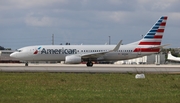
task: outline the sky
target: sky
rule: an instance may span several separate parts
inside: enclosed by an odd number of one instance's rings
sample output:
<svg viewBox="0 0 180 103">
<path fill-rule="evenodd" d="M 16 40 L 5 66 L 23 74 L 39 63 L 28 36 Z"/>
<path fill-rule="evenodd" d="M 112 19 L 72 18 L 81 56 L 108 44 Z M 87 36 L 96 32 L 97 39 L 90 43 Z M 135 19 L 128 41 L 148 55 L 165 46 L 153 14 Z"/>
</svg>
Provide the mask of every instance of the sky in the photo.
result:
<svg viewBox="0 0 180 103">
<path fill-rule="evenodd" d="M 165 30 L 162 42 L 162 44 L 170 44 L 169 48 L 170 47 L 180 47 L 180 0 L 0 0 L 0 46 L 7 48 L 17 49 L 25 46 L 36 45 L 52 45 L 52 34 L 54 34 L 54 44 L 58 45 L 62 43 L 63 45 L 67 42 L 77 45 L 81 44 L 86 45 L 95 45 L 104 44 L 109 42 L 109 37 L 110 35 L 111 44 L 116 44 L 122 39 L 124 44 L 130 43 L 138 40 L 142 38 L 142 35 L 145 35 L 148 31 L 161 16 L 168 16 L 167 24 Z"/>
</svg>

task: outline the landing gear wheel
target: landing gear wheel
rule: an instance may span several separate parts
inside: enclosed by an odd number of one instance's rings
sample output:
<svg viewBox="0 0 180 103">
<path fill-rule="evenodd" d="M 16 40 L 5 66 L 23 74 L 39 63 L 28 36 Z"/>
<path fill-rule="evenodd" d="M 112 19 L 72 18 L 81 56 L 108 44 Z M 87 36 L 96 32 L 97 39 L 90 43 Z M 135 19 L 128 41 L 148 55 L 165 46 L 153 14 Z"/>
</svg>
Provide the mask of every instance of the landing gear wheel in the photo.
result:
<svg viewBox="0 0 180 103">
<path fill-rule="evenodd" d="M 28 66 L 28 62 L 27 63 L 26 61 L 25 66 Z"/>
<path fill-rule="evenodd" d="M 86 65 L 88 66 L 86 67 L 92 67 L 93 65 L 94 64 L 90 61 L 88 61 Z"/>
</svg>

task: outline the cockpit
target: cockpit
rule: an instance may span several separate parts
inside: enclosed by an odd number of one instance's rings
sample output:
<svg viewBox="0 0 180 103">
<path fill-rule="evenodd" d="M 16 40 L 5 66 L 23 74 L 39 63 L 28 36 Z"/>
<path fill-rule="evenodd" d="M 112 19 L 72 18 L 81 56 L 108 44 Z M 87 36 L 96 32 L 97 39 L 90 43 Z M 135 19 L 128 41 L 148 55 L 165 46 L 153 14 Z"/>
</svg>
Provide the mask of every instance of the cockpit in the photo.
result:
<svg viewBox="0 0 180 103">
<path fill-rule="evenodd" d="M 15 52 L 21 52 L 23 51 L 19 49 Z"/>
<path fill-rule="evenodd" d="M 19 49 L 14 52 L 21 52 L 23 51 Z"/>
</svg>

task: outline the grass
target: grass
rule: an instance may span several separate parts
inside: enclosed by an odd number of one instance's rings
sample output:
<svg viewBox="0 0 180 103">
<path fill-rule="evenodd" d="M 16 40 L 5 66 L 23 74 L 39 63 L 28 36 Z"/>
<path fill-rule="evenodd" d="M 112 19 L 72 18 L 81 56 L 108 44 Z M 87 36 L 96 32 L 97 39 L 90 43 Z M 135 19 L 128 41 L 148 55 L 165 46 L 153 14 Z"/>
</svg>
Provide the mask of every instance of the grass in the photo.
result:
<svg viewBox="0 0 180 103">
<path fill-rule="evenodd" d="M 39 102 L 47 103 L 51 102 L 66 103 L 114 103 L 118 102 L 127 103 L 155 103 L 168 103 L 170 102 L 175 103 L 179 103 L 180 99 L 180 75 L 156 74 L 146 74 L 146 79 L 135 79 L 135 74 L 94 74 L 82 73 L 78 74 L 72 73 L 4 73 L 0 72 L 0 102 L 3 103 L 5 102 L 10 103 L 41 103 Z"/>
</svg>

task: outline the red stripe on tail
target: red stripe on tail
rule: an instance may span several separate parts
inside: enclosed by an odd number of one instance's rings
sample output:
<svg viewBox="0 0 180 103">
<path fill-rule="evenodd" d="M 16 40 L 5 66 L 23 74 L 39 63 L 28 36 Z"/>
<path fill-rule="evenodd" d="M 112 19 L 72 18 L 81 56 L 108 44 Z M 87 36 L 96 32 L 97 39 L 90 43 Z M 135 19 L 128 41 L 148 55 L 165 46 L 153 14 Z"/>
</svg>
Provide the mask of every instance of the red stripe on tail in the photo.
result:
<svg viewBox="0 0 180 103">
<path fill-rule="evenodd" d="M 167 20 L 167 16 L 166 17 L 165 15 L 164 20 Z"/>
<path fill-rule="evenodd" d="M 165 26 L 166 24 L 166 22 L 163 22 L 159 25 L 161 26 Z"/>
<path fill-rule="evenodd" d="M 140 42 L 139 45 L 160 45 L 162 43 L 160 42 Z"/>
<path fill-rule="evenodd" d="M 157 32 L 163 33 L 164 31 L 164 29 L 158 29 Z"/>
<path fill-rule="evenodd" d="M 163 36 L 161 35 L 155 35 L 154 38 L 157 39 L 162 39 Z"/>
</svg>

